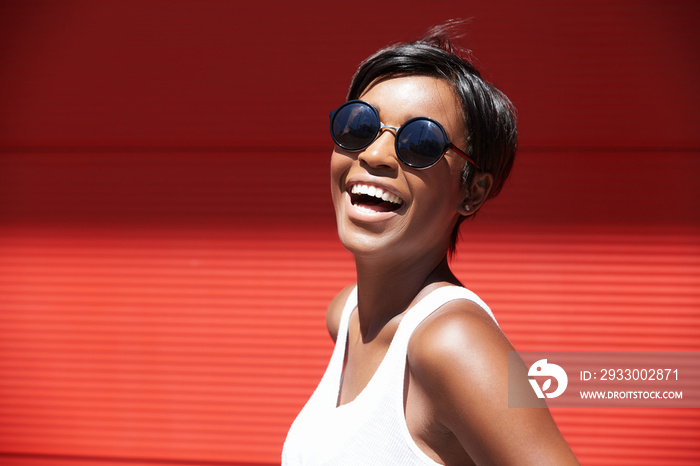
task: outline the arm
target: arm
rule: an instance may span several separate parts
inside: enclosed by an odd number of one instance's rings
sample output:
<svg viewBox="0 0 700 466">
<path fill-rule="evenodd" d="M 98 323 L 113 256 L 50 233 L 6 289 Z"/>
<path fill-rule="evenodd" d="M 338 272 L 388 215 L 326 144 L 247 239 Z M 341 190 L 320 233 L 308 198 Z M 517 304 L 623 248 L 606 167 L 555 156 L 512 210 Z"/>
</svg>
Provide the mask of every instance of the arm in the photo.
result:
<svg viewBox="0 0 700 466">
<path fill-rule="evenodd" d="M 495 323 L 475 304 L 465 301 L 455 301 L 446 305 L 428 318 L 417 328 L 409 343 L 408 362 L 412 378 L 417 387 L 430 402 L 434 420 L 453 433 L 467 453 L 478 465 L 575 465 L 579 464 L 557 428 L 547 408 L 508 408 L 508 352 L 514 349 Z"/>
</svg>

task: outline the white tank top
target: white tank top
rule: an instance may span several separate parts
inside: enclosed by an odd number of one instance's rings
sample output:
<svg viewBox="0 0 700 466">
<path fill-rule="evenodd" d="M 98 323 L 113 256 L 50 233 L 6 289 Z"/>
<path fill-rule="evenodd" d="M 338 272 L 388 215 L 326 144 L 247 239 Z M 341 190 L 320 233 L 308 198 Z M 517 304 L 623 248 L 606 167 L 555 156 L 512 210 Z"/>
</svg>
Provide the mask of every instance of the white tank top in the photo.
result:
<svg viewBox="0 0 700 466">
<path fill-rule="evenodd" d="M 282 451 L 282 466 L 310 465 L 402 465 L 438 465 L 417 446 L 410 435 L 405 419 L 403 403 L 404 381 L 408 343 L 413 332 L 425 318 L 445 303 L 458 299 L 470 300 L 480 306 L 495 320 L 489 308 L 476 294 L 462 287 L 449 286 L 436 289 L 409 310 L 402 319 L 385 356 L 368 384 L 355 399 L 341 406 L 337 406 L 344 360 L 350 315 L 357 305 L 357 289 L 352 291 L 342 312 L 336 344 L 326 371 L 317 388 L 290 428 Z"/>
</svg>

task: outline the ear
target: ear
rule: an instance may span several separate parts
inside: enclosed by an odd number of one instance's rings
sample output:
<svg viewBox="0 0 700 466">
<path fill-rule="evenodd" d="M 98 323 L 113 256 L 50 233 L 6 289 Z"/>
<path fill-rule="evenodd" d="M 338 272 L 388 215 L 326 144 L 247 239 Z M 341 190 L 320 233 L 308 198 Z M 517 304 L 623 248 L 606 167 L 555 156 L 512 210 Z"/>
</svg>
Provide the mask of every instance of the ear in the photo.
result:
<svg viewBox="0 0 700 466">
<path fill-rule="evenodd" d="M 470 216 L 477 212 L 478 210 L 487 198 L 493 185 L 493 176 L 489 173 L 478 173 L 473 177 L 471 185 L 466 191 L 462 202 L 458 208 L 458 213 L 463 216 Z"/>
</svg>

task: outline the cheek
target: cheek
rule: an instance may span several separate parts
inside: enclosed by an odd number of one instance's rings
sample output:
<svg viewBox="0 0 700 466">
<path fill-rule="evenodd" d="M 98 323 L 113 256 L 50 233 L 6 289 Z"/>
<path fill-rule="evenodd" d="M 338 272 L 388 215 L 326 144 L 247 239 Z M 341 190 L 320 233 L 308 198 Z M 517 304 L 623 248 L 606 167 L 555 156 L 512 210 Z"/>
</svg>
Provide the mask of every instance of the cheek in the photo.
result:
<svg viewBox="0 0 700 466">
<path fill-rule="evenodd" d="M 422 221 L 431 223 L 439 230 L 438 224 L 444 224 L 445 228 L 451 231 L 453 221 L 459 216 L 459 208 L 464 197 L 461 182 L 461 174 L 457 166 L 445 163 L 432 167 L 424 172 L 418 173 L 412 184 L 416 188 L 413 192 L 417 215 L 421 217 Z"/>
<path fill-rule="evenodd" d="M 331 154 L 330 167 L 330 184 L 332 196 L 334 201 L 339 197 L 344 187 L 344 181 L 350 165 L 347 157 L 335 151 Z"/>
<path fill-rule="evenodd" d="M 439 163 L 428 169 L 421 171 L 413 171 L 411 174 L 414 179 L 413 184 L 416 188 L 416 193 L 420 192 L 420 197 L 432 200 L 441 204 L 452 201 L 457 198 L 461 198 L 462 193 L 461 172 L 463 165 L 459 160 L 456 161 L 444 159 Z"/>
<path fill-rule="evenodd" d="M 457 157 L 459 158 L 450 160 L 449 169 L 449 188 L 451 195 L 451 199 L 454 199 L 455 204 L 461 204 L 466 194 L 465 188 L 462 182 L 462 174 L 467 164 L 466 160 L 458 156 Z"/>
<path fill-rule="evenodd" d="M 345 176 L 352 165 L 355 158 L 354 153 L 343 151 L 336 148 L 331 154 L 330 161 L 331 179 L 339 179 Z"/>
</svg>

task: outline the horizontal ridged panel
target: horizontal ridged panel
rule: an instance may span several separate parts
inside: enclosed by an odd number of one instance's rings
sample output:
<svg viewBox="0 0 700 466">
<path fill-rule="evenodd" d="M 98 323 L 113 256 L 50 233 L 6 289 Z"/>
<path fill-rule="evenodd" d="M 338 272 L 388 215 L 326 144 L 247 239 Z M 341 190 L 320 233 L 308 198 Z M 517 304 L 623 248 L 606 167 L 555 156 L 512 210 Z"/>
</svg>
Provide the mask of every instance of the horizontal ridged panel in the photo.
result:
<svg viewBox="0 0 700 466">
<path fill-rule="evenodd" d="M 398 9 L 346 9 L 342 4 L 240 4 L 236 2 L 135 1 L 107 2 L 69 0 L 61 2 L 7 1 L 0 3 L 0 102 L 0 400 L 0 453 L 2 465 L 205 464 L 277 463 L 286 428 L 319 379 L 331 349 L 321 316 L 330 297 L 353 278 L 352 260 L 336 242 L 328 190 L 327 112 L 342 100 L 350 75 L 361 58 L 388 42 L 409 38 L 444 18 L 444 8 L 420 9 L 410 1 Z M 518 350 L 700 349 L 699 297 L 700 161 L 698 128 L 700 27 L 697 2 L 596 1 L 579 4 L 544 1 L 450 4 L 450 16 L 475 17 L 468 37 L 486 72 L 513 100 L 520 111 L 521 153 L 505 192 L 464 228 L 465 237 L 453 266 L 459 277 L 487 300 Z M 556 410 L 555 418 L 583 464 L 698 464 L 698 410 L 648 410 Z M 360 22 L 367 34 L 356 35 Z"/>
<path fill-rule="evenodd" d="M 637 464 L 652 465 L 657 464 L 690 466 L 698 463 L 698 432 L 700 428 L 700 417 L 696 409 L 557 409 L 552 414 L 583 465 L 604 465 Z"/>
<path fill-rule="evenodd" d="M 316 243 L 295 242 L 292 255 L 286 247 L 277 251 L 273 243 L 257 240 L 216 241 L 216 247 L 197 245 L 186 239 L 172 240 L 166 248 L 158 239 L 142 240 L 137 234 L 82 247 L 68 235 L 61 240 L 59 231 L 50 239 L 4 236 L 0 248 L 0 339 L 0 449 L 7 451 L 110 457 L 163 458 L 211 461 L 276 461 L 288 425 L 321 376 L 330 348 L 321 312 L 338 287 L 318 279 L 320 273 L 334 268 L 343 252 L 334 244 L 320 255 Z M 348 282 L 353 276 L 334 272 L 339 281 Z M 250 258 L 261 257 L 255 268 Z"/>
<path fill-rule="evenodd" d="M 260 236 L 222 231 L 164 232 L 162 241 L 153 230 L 147 239 L 135 231 L 122 231 L 118 237 L 110 230 L 78 242 L 70 229 L 38 231 L 16 227 L 7 229 L 0 247 L 0 328 L 3 332 L 0 347 L 0 440 L 3 450 L 71 455 L 170 458 L 216 461 L 230 460 L 275 462 L 288 424 L 319 379 L 331 348 L 323 326 L 323 309 L 336 290 L 353 279 L 352 260 L 337 244 L 333 230 L 315 230 L 292 244 L 281 232 L 261 232 Z M 670 231 L 665 235 L 647 232 L 630 241 L 624 232 L 597 228 L 583 234 L 581 229 L 507 234 L 474 224 L 465 230 L 464 246 L 454 262 L 455 273 L 488 301 L 517 349 L 700 349 L 698 233 L 691 229 Z M 554 416 L 584 464 L 619 464 L 624 458 L 649 465 L 664 457 L 667 464 L 690 464 L 699 458 L 695 447 L 699 418 L 696 410 L 559 410 Z"/>
<path fill-rule="evenodd" d="M 17 464 L 59 464 L 67 458 L 136 464 L 141 460 L 199 462 L 276 462 L 287 427 L 318 381 L 332 349 L 322 321 L 325 307 L 336 291 L 354 279 L 353 260 L 337 241 L 328 191 L 327 154 L 243 153 L 7 154 L 0 162 L 0 451 L 16 453 L 9 458 Z M 644 167 L 653 167 L 654 154 L 616 153 L 587 154 L 599 161 L 607 157 L 610 171 L 581 171 L 586 153 L 522 153 L 509 187 L 473 221 L 463 225 L 463 238 L 453 265 L 457 275 L 489 303 L 512 342 L 519 350 L 700 350 L 700 231 L 695 181 L 700 175 L 697 153 L 666 153 L 662 180 L 677 180 L 666 187 L 664 202 L 652 200 L 639 207 L 654 177 Z M 556 410 L 555 418 L 583 464 L 691 464 L 699 460 L 697 410 Z M 627 173 L 615 184 L 610 172 Z M 648 216 L 647 206 L 664 214 Z M 557 177 L 544 175 L 555 165 Z"/>
<path fill-rule="evenodd" d="M 619 229 L 617 234 L 589 228 L 586 235 L 580 227 L 563 235 L 552 231 L 517 235 L 521 242 L 514 241 L 516 235 L 495 234 L 486 241 L 476 236 L 473 250 L 459 252 L 455 268 L 458 275 L 476 289 L 497 310 L 501 324 L 520 350 L 643 350 L 700 349 L 700 238 L 697 230 L 690 229 L 685 232 L 668 227 L 662 232 L 646 231 L 641 228 Z M 472 237 L 465 232 L 465 245 Z"/>
<path fill-rule="evenodd" d="M 441 1 L 426 9 L 420 0 L 402 1 L 402 8 L 376 8 L 375 1 L 357 0 L 353 9 L 332 1 L 320 8 L 313 2 L 253 2 L 166 0 L 97 2 L 90 0 L 37 1 L 7 0 L 0 2 L 0 37 L 3 71 L 0 75 L 0 146 L 197 147 L 263 146 L 279 148 L 327 145 L 327 114 L 343 100 L 353 72 L 360 61 L 388 43 L 417 38 L 426 28 L 452 17 L 474 18 L 467 30 L 468 43 L 488 77 L 505 90 L 521 114 L 521 147 L 575 147 L 700 148 L 698 126 L 700 51 L 700 6 L 693 0 L 644 1 L 630 0 L 594 0 L 563 3 L 555 0 L 468 2 Z"/>
<path fill-rule="evenodd" d="M 301 227 L 288 230 L 289 238 L 302 238 L 309 224 L 325 229 L 334 228 L 334 216 L 329 193 L 329 149 L 305 152 L 234 150 L 224 153 L 87 152 L 83 153 L 9 153 L 0 155 L 0 223 L 80 224 L 83 230 L 77 232 L 76 242 L 90 236 L 90 229 L 104 223 L 111 226 L 167 226 L 179 230 L 215 226 L 247 231 L 279 228 L 276 223 L 282 222 Z M 621 227 L 621 231 L 634 232 L 634 225 L 646 229 L 657 226 L 665 236 L 667 226 L 697 226 L 700 222 L 700 152 L 654 152 L 526 152 L 519 153 L 511 176 L 502 192 L 478 214 L 474 227 L 499 223 L 532 227 L 553 225 Z M 633 233 L 628 240 L 630 248 L 636 243 Z M 142 254 L 150 254 L 145 246 Z"/>
<path fill-rule="evenodd" d="M 199 461 L 195 462 L 175 460 L 171 461 L 165 460 L 160 460 L 156 461 L 145 459 L 124 457 L 120 458 L 82 457 L 59 455 L 38 455 L 10 454 L 0 454 L 0 462 L 5 466 L 75 466 L 79 464 L 81 466 L 104 466 L 117 465 L 140 466 L 214 466 L 261 466 L 260 462 L 242 462 L 236 461 L 232 462 L 228 461 L 223 462 L 217 461 Z"/>
</svg>

